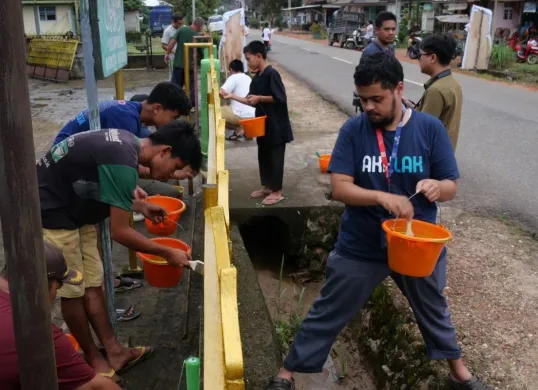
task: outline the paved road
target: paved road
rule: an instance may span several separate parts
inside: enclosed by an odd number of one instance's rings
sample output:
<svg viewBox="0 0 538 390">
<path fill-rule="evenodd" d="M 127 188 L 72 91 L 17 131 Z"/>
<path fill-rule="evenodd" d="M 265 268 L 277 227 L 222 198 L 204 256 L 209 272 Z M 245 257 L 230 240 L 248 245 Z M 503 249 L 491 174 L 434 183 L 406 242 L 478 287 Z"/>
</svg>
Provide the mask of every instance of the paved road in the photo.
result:
<svg viewBox="0 0 538 390">
<path fill-rule="evenodd" d="M 466 209 L 498 215 L 502 213 L 518 219 L 533 231 L 538 231 L 538 181 L 533 177 L 538 171 L 538 158 L 536 152 L 538 148 L 538 93 L 524 88 L 511 86 L 461 74 L 455 74 L 462 86 L 464 97 L 462 124 L 458 145 L 457 156 L 462 177 L 457 203 Z M 354 88 L 352 73 L 361 56 L 358 52 L 277 35 L 273 37 L 273 51 L 269 53 L 270 60 L 277 62 L 288 71 L 308 84 L 326 99 L 333 102 L 348 113 L 354 112 L 351 102 L 351 94 Z M 417 64 L 403 63 L 405 78 L 405 95 L 416 102 L 424 92 L 422 85 L 429 78 L 422 74 Z M 253 32 L 252 37 L 259 35 Z"/>
</svg>

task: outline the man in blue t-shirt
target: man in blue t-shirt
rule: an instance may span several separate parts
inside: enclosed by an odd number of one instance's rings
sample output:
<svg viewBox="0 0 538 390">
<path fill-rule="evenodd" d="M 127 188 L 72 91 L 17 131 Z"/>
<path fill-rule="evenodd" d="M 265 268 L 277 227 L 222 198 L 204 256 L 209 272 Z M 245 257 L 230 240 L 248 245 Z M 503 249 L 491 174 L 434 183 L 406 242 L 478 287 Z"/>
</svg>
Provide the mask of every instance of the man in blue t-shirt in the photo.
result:
<svg viewBox="0 0 538 390">
<path fill-rule="evenodd" d="M 317 298 L 303 322 L 278 376 L 271 378 L 265 390 L 294 390 L 293 372 L 312 373 L 321 372 L 338 334 L 364 305 L 376 287 L 390 275 L 411 305 L 424 340 L 428 357 L 435 360 L 447 360 L 450 368 L 448 380 L 450 388 L 458 390 L 494 390 L 468 371 L 461 359 L 461 352 L 443 291 L 446 281 L 446 250 L 442 253 L 431 276 L 422 278 L 404 276 L 391 271 L 388 266 L 386 238 L 381 226 L 383 221 L 392 218 L 415 219 L 436 223 L 437 202 L 450 201 L 456 196 L 459 173 L 450 140 L 442 123 L 428 114 L 405 109 L 402 103 L 404 74 L 402 66 L 393 56 L 377 53 L 364 59 L 355 70 L 354 79 L 366 113 L 349 119 L 341 128 L 329 165 L 333 198 L 346 204 L 335 249 L 327 259 L 326 279 L 321 296 Z"/>
<path fill-rule="evenodd" d="M 149 95 L 135 95 L 130 101 L 116 100 L 101 102 L 99 106 L 100 124 L 102 129 L 120 129 L 129 131 L 139 138 L 146 138 L 150 133 L 147 127 L 152 126 L 160 128 L 181 116 L 189 115 L 192 106 L 184 90 L 172 82 L 161 82 L 155 86 Z M 145 167 L 139 167 L 139 178 L 138 185 L 149 195 L 161 195 L 179 198 L 180 194 L 175 187 L 162 182 L 151 179 L 149 169 Z M 72 135 L 90 130 L 88 110 L 84 110 L 78 114 L 61 129 L 53 142 L 53 146 Z M 174 172 L 172 179 L 182 180 L 193 176 L 192 170 L 188 167 L 183 170 Z"/>
<path fill-rule="evenodd" d="M 396 38 L 397 21 L 396 17 L 393 13 L 386 11 L 382 11 L 377 16 L 375 22 L 375 28 L 376 38 L 362 51 L 361 59 L 367 56 L 380 52 L 389 54 L 393 56 L 395 55 L 393 44 Z"/>
<path fill-rule="evenodd" d="M 100 121 L 102 130 L 112 128 L 126 130 L 141 138 L 147 137 L 150 133 L 147 127 L 152 126 L 159 128 L 182 116 L 188 115 L 192 107 L 184 91 L 175 84 L 168 82 L 161 82 L 154 88 L 146 100 L 141 102 L 116 100 L 101 102 L 99 106 Z M 90 130 L 88 109 L 78 114 L 62 128 L 54 140 L 53 145 L 57 144 L 72 135 Z"/>
</svg>

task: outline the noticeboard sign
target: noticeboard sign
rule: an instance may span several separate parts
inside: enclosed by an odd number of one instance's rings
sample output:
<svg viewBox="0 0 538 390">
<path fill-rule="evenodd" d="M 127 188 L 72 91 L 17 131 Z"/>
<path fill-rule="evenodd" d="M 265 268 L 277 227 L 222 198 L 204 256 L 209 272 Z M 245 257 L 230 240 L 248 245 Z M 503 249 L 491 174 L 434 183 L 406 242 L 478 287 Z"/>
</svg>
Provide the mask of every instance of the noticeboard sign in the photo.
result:
<svg viewBox="0 0 538 390">
<path fill-rule="evenodd" d="M 95 0 L 90 2 L 90 13 L 91 23 L 96 75 L 98 79 L 106 78 L 127 65 L 127 46 L 125 29 L 123 0 Z"/>
</svg>

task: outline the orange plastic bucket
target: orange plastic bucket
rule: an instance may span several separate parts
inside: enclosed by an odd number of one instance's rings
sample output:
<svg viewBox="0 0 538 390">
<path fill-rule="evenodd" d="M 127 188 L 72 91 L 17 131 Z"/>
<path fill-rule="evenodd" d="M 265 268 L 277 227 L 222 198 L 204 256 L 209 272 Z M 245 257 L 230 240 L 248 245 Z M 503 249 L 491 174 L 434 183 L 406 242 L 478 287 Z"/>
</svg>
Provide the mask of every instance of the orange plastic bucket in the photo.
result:
<svg viewBox="0 0 538 390">
<path fill-rule="evenodd" d="M 323 154 L 318 157 L 319 167 L 320 165 L 320 170 L 322 173 L 326 173 L 328 169 L 329 164 L 331 159 L 331 154 Z"/>
<path fill-rule="evenodd" d="M 267 116 L 260 116 L 260 117 L 245 119 L 239 121 L 244 131 L 246 138 L 254 138 L 261 137 L 265 136 L 266 124 L 266 120 Z"/>
<path fill-rule="evenodd" d="M 441 253 L 446 243 L 453 238 L 451 233 L 441 225 L 437 225 L 422 221 L 416 220 L 412 220 L 413 237 L 406 235 L 407 220 L 399 219 L 394 224 L 394 219 L 383 222 L 382 227 L 386 233 L 388 246 L 388 264 L 390 269 L 400 274 L 415 277 L 426 277 L 432 274 Z"/>
<path fill-rule="evenodd" d="M 186 207 L 185 203 L 179 199 L 157 195 L 155 196 L 151 196 L 147 198 L 147 202 L 159 205 L 165 209 L 168 213 L 165 219 L 160 224 L 155 224 L 150 220 L 146 218 L 145 220 L 146 228 L 151 234 L 159 236 L 168 236 L 174 234 L 177 227 L 177 223 Z"/>
<path fill-rule="evenodd" d="M 177 285 L 181 279 L 183 269 L 169 265 L 166 260 L 158 256 L 154 255 L 137 252 L 137 256 L 142 260 L 144 267 L 144 276 L 147 282 L 152 286 L 160 288 L 168 288 Z M 180 240 L 171 238 L 153 238 L 152 241 L 165 246 L 182 250 L 190 254 L 191 250 L 190 246 Z"/>
<path fill-rule="evenodd" d="M 72 334 L 65 333 L 67 334 L 64 335 L 68 338 L 72 345 L 74 349 L 78 352 L 81 350 L 78 342 Z"/>
</svg>

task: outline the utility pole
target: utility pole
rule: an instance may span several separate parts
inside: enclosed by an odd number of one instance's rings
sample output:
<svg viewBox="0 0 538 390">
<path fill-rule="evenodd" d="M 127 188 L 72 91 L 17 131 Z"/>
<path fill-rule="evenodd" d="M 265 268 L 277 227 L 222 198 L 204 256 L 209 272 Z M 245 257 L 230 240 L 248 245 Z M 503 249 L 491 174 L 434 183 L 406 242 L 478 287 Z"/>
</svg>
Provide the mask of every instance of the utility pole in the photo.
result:
<svg viewBox="0 0 538 390">
<path fill-rule="evenodd" d="M 39 201 L 28 83 L 26 72 L 26 59 L 22 10 L 22 2 L 13 0 L 9 1 L 0 1 L 0 24 L 4 30 L 0 37 L 0 49 L 3 53 L 0 62 L 0 199 L 0 213 L 12 309 L 13 321 L 21 386 L 22 390 L 58 389 L 55 358 L 51 327 L 50 308 Z"/>
<path fill-rule="evenodd" d="M 196 0 L 192 0 L 192 19 L 191 23 L 195 21 L 194 20 L 196 17 Z"/>
</svg>

